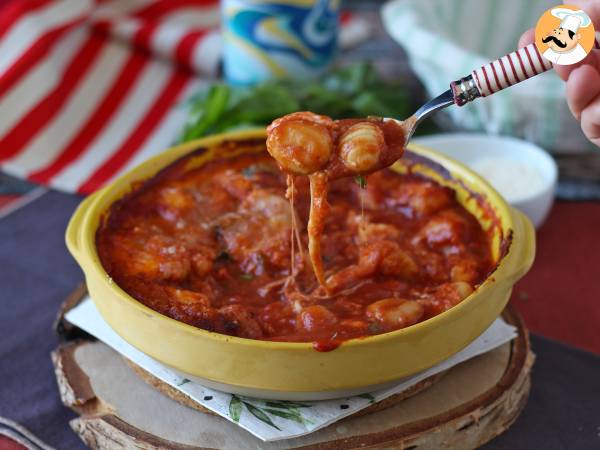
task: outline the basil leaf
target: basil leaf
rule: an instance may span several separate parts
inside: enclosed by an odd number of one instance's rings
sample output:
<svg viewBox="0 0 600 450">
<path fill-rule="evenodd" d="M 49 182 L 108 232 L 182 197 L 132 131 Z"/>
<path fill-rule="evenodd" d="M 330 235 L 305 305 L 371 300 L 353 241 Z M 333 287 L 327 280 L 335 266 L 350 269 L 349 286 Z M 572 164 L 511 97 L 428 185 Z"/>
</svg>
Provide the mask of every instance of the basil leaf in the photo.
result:
<svg viewBox="0 0 600 450">
<path fill-rule="evenodd" d="M 371 64 L 364 62 L 333 70 L 316 80 L 309 81 L 302 79 L 283 79 L 271 80 L 252 86 L 228 86 L 222 83 L 216 83 L 195 93 L 183 106 L 189 109 L 188 118 L 180 140 L 186 141 L 213 133 L 253 126 L 264 126 L 276 118 L 295 111 L 312 111 L 316 113 L 328 115 L 334 118 L 361 117 L 372 115 L 401 118 L 408 116 L 410 111 L 407 90 L 399 86 L 382 81 Z"/>
<path fill-rule="evenodd" d="M 184 141 L 192 140 L 205 134 L 208 129 L 219 119 L 227 107 L 230 91 L 226 85 L 222 84 L 215 84 L 209 90 L 206 99 L 197 104 L 192 107 L 192 114 L 200 115 L 190 124 L 184 129 L 183 138 Z"/>
<path fill-rule="evenodd" d="M 360 188 L 364 189 L 367 185 L 367 180 L 365 176 L 363 175 L 359 175 L 354 178 L 355 182 L 359 185 Z"/>
</svg>

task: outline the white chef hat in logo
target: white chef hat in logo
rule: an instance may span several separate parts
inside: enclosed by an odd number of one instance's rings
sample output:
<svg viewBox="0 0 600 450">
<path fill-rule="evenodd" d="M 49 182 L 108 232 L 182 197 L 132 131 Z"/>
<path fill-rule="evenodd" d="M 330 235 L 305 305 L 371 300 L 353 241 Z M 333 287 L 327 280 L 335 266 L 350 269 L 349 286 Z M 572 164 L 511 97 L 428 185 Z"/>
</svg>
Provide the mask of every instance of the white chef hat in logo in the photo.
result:
<svg viewBox="0 0 600 450">
<path fill-rule="evenodd" d="M 591 20 L 587 14 L 583 10 L 579 10 L 575 11 L 570 9 L 564 8 L 555 8 L 551 10 L 551 14 L 557 18 L 561 19 L 560 27 L 571 31 L 575 33 L 581 28 L 585 28 L 591 24 Z"/>
</svg>

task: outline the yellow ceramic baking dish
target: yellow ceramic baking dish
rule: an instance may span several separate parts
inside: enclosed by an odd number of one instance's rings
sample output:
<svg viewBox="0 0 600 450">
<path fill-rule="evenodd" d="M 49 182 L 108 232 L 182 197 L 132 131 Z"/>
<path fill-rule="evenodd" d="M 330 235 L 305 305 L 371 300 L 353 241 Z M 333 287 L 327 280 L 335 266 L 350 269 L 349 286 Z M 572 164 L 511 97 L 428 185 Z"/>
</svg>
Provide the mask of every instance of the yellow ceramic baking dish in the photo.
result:
<svg viewBox="0 0 600 450">
<path fill-rule="evenodd" d="M 384 334 L 347 341 L 332 352 L 316 352 L 310 343 L 271 342 L 233 337 L 205 331 L 164 316 L 138 302 L 113 282 L 102 267 L 95 246 L 95 234 L 102 217 L 113 203 L 131 190 L 132 183 L 147 179 L 169 164 L 183 156 L 202 148 L 207 150 L 195 152 L 192 165 L 197 166 L 217 156 L 223 147 L 215 147 L 222 142 L 234 140 L 255 140 L 259 149 L 265 138 L 265 130 L 257 129 L 208 137 L 172 148 L 147 161 L 83 201 L 71 219 L 66 234 L 67 246 L 83 270 L 90 295 L 104 319 L 124 339 L 138 349 L 190 378 L 211 387 L 239 394 L 281 399 L 320 399 L 338 397 L 370 391 L 432 366 L 464 348 L 478 336 L 496 319 L 507 303 L 513 286 L 527 271 L 533 262 L 535 250 L 535 235 L 529 220 L 521 213 L 510 207 L 484 180 L 462 165 L 434 151 L 411 144 L 406 156 L 393 167 L 397 170 L 413 170 L 455 189 L 460 202 L 475 215 L 492 236 L 493 254 L 498 260 L 497 268 L 477 290 L 457 306 L 435 317 L 407 328 Z"/>
</svg>

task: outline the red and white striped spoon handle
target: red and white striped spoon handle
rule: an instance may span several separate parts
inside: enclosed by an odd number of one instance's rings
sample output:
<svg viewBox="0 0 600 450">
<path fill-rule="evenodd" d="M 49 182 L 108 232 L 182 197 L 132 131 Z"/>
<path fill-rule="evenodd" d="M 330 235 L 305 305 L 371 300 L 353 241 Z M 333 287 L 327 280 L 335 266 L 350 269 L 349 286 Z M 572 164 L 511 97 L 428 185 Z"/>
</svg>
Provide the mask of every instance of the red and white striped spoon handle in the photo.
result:
<svg viewBox="0 0 600 450">
<path fill-rule="evenodd" d="M 479 89 L 481 96 L 485 97 L 546 71 L 552 68 L 552 63 L 541 55 L 536 46 L 532 43 L 511 53 L 485 65 L 478 69 L 474 70 L 471 74 Z"/>
</svg>

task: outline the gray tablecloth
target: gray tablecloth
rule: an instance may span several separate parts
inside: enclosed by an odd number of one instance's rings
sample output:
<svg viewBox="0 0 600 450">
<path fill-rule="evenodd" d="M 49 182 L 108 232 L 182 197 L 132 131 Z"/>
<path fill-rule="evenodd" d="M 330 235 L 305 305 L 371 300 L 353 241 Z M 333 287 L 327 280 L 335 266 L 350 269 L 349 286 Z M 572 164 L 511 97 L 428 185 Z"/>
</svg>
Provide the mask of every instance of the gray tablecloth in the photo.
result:
<svg viewBox="0 0 600 450">
<path fill-rule="evenodd" d="M 49 355 L 59 342 L 53 333 L 52 323 L 61 302 L 82 279 L 82 273 L 65 248 L 63 235 L 68 220 L 80 199 L 73 196 L 50 191 L 44 196 L 0 221 L 0 391 L 0 415 L 19 422 L 48 443 L 60 449 L 83 448 L 82 444 L 68 426 L 68 421 L 75 415 L 61 405 Z M 528 404 L 518 421 L 504 434 L 487 445 L 486 449 L 553 449 L 587 450 L 600 447 L 600 358 L 596 356 L 533 336 L 533 347 L 538 357 L 533 374 L 533 390 Z"/>
</svg>

